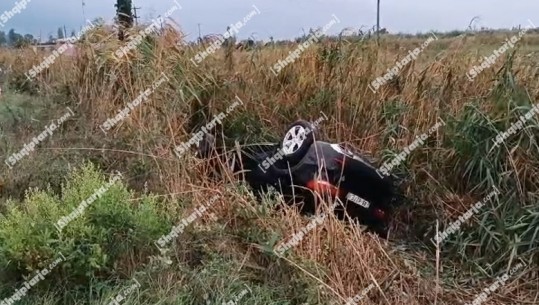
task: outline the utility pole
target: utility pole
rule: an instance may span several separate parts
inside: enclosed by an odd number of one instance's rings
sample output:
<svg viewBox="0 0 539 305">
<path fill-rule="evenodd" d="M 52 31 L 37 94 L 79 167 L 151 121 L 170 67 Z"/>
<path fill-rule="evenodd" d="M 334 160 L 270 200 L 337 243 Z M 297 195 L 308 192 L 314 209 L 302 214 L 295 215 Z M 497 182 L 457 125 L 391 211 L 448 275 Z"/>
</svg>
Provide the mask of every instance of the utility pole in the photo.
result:
<svg viewBox="0 0 539 305">
<path fill-rule="evenodd" d="M 85 4 L 84 0 L 82 0 L 82 7 L 83 19 L 86 20 L 85 9 Z"/>
<path fill-rule="evenodd" d="M 377 0 L 377 43 L 379 43 L 380 29 L 380 0 Z"/>
<path fill-rule="evenodd" d="M 133 7 L 134 12 L 134 16 L 133 16 L 135 19 L 135 25 L 139 26 L 138 25 L 138 21 L 139 17 L 137 13 L 137 9 L 141 9 L 141 7 Z"/>
</svg>

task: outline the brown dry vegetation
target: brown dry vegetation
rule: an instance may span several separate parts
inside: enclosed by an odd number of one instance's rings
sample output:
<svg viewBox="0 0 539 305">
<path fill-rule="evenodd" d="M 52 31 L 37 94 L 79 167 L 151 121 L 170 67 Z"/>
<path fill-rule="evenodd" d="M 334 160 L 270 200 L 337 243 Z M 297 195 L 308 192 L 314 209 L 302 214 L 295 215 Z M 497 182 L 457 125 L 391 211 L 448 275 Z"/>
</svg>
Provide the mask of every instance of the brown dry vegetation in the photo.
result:
<svg viewBox="0 0 539 305">
<path fill-rule="evenodd" d="M 327 41 L 310 48 L 276 77 L 268 68 L 288 55 L 289 48 L 269 47 L 247 51 L 234 51 L 229 59 L 224 48 L 197 67 L 189 60 L 199 50 L 177 44 L 181 37 L 173 29 L 142 44 L 119 62 L 110 55 L 121 45 L 107 33 L 97 31 L 88 39 L 106 42 L 96 50 L 88 40 L 80 45 L 78 58 L 62 57 L 30 84 L 23 75 L 44 56 L 29 49 L 1 52 L 0 62 L 12 68 L 9 83 L 13 89 L 53 100 L 52 104 L 70 106 L 77 114 L 58 138 L 52 138 L 35 153 L 46 155 L 49 165 L 63 160 L 76 167 L 78 158 L 92 161 L 107 173 L 117 169 L 126 174 L 128 186 L 142 193 L 145 187 L 163 199 L 163 209 L 176 223 L 185 213 L 205 202 L 216 192 L 223 195 L 212 210 L 216 220 L 206 214 L 189 233 L 179 237 L 173 252 L 165 255 L 176 266 L 198 270 L 214 255 L 239 263 L 229 271 L 202 276 L 208 281 L 198 285 L 178 267 L 159 268 L 147 273 L 143 292 L 131 304 L 201 304 L 205 296 L 216 300 L 214 295 L 239 278 L 250 286 L 281 285 L 285 295 L 269 300 L 259 296 L 244 302 L 251 304 L 341 304 L 374 282 L 376 287 L 358 304 L 456 304 L 470 302 L 518 260 L 528 265 L 482 304 L 537 304 L 539 299 L 537 275 L 537 245 L 539 166 L 539 154 L 536 137 L 539 126 L 536 116 L 528 126 L 495 151 L 491 150 L 496 131 L 503 131 L 539 99 L 539 36 L 531 33 L 520 42 L 520 46 L 470 82 L 465 74 L 479 57 L 499 47 L 507 34 L 439 38 L 387 85 L 374 93 L 366 86 L 425 40 L 421 36 L 408 39 L 386 36 L 378 47 L 374 41 Z M 319 136 L 332 141 L 351 143 L 365 154 L 386 161 L 442 119 L 447 123 L 396 170 L 404 178 L 403 192 L 412 200 L 396 216 L 389 242 L 364 233 L 331 217 L 307 235 L 286 257 L 278 258 L 267 249 L 275 243 L 291 236 L 310 221 L 291 209 L 279 210 L 261 208 L 249 194 L 234 185 L 232 176 L 219 183 L 206 178 L 210 170 L 204 162 L 186 155 L 179 160 L 171 151 L 202 124 L 230 105 L 237 94 L 246 104 L 225 118 L 222 131 L 248 142 L 278 138 L 289 123 L 298 118 L 315 120 L 321 110 L 331 118 L 321 126 Z M 495 186 L 504 194 L 474 217 L 437 250 L 429 241 L 437 222 L 448 225 Z M 105 136 L 99 127 L 165 72 L 169 80 L 124 121 Z M 47 166 L 19 165 L 25 168 L 15 172 L 6 169 L 4 196 L 20 197 L 34 179 L 46 179 L 33 171 Z M 155 263 L 145 255 L 126 257 L 118 267 L 118 279 L 125 279 Z M 64 292 L 42 298 L 43 303 L 69 304 L 72 296 Z M 185 287 L 192 287 L 183 299 L 176 294 Z M 21 145 L 7 145 L 5 157 Z M 176 205 L 183 198 L 191 199 L 184 206 Z M 96 300 L 86 296 L 81 298 L 91 304 Z M 19 129 L 20 137 L 30 136 Z"/>
</svg>

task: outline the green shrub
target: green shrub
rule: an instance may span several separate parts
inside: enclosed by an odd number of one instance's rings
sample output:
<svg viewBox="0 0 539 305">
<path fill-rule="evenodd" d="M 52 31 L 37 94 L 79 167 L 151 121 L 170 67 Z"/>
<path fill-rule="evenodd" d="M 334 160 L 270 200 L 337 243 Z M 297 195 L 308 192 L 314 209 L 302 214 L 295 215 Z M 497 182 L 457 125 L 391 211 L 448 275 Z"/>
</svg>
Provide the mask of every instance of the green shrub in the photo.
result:
<svg viewBox="0 0 539 305">
<path fill-rule="evenodd" d="M 29 191 L 23 203 L 8 201 L 5 214 L 0 215 L 0 270 L 5 270 L 5 279 L 0 278 L 0 282 L 15 284 L 25 276 L 45 267 L 61 255 L 65 256 L 66 260 L 56 267 L 48 276 L 46 282 L 70 286 L 85 285 L 95 279 L 107 279 L 123 277 L 120 266 L 133 256 L 147 256 L 155 247 L 152 243 L 170 228 L 171 222 L 166 216 L 161 216 L 158 212 L 158 202 L 146 195 L 133 201 L 134 194 L 126 189 L 121 180 L 114 183 L 99 197 L 85 208 L 82 213 L 68 223 L 60 232 L 55 226 L 61 218 L 70 214 L 86 199 L 108 183 L 104 176 L 92 165 L 86 165 L 72 172 L 63 186 L 61 197 L 52 195 L 50 190 L 45 191 L 33 190 Z"/>
</svg>

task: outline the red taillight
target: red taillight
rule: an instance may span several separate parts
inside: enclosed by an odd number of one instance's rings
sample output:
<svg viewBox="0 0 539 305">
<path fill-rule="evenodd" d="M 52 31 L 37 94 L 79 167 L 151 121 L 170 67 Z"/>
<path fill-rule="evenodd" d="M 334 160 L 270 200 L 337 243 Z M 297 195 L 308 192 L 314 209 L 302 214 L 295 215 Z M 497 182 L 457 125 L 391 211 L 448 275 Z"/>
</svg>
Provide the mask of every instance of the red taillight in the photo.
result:
<svg viewBox="0 0 539 305">
<path fill-rule="evenodd" d="M 311 190 L 321 195 L 327 194 L 331 194 L 333 196 L 339 196 L 339 189 L 335 186 L 330 183 L 330 182 L 322 180 L 310 180 L 307 184 L 306 186 Z"/>
<path fill-rule="evenodd" d="M 375 209 L 373 212 L 375 217 L 379 219 L 384 219 L 386 214 L 385 213 L 383 210 L 379 209 Z"/>
</svg>

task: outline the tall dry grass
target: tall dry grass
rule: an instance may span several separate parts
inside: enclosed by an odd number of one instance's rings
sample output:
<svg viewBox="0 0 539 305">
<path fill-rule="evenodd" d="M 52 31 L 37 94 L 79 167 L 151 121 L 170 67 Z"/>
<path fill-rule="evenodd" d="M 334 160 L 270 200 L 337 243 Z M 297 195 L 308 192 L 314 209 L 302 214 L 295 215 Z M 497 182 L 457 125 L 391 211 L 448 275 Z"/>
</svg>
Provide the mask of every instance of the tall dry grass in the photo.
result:
<svg viewBox="0 0 539 305">
<path fill-rule="evenodd" d="M 435 42 L 388 84 L 374 94 L 366 85 L 382 74 L 410 50 L 422 43 L 421 39 L 384 38 L 379 46 L 370 41 L 359 42 L 327 41 L 310 48 L 297 60 L 275 77 L 268 68 L 287 56 L 291 48 L 269 47 L 233 52 L 225 61 L 225 52 L 220 50 L 197 67 L 189 60 L 200 50 L 181 44 L 182 34 L 169 28 L 159 37 L 152 37 L 120 61 L 110 55 L 121 45 L 108 33 L 99 29 L 78 46 L 78 57 L 62 57 L 29 85 L 21 76 L 45 55 L 31 50 L 1 52 L 0 61 L 12 66 L 13 86 L 47 96 L 66 95 L 77 115 L 78 133 L 88 140 L 68 149 L 89 150 L 104 169 L 132 170 L 132 162 L 144 160 L 149 172 L 145 177 L 150 189 L 173 200 L 187 196 L 192 197 L 192 208 L 205 201 L 209 190 L 224 190 L 224 184 L 235 181 L 231 176 L 219 183 L 206 178 L 210 170 L 203 161 L 188 157 L 177 159 L 171 150 L 231 103 L 237 95 L 245 102 L 244 106 L 226 118 L 221 130 L 226 134 L 240 137 L 243 141 L 276 140 L 289 123 L 299 118 L 317 119 L 321 110 L 332 119 L 321 126 L 319 136 L 332 141 L 351 143 L 364 153 L 380 160 L 390 159 L 441 118 L 449 124 L 430 137 L 425 146 L 418 148 L 396 172 L 404 179 L 403 190 L 411 201 L 396 217 L 389 242 L 367 235 L 332 218 L 307 235 L 291 255 L 274 263 L 258 239 L 243 238 L 240 244 L 224 237 L 212 247 L 229 254 L 242 256 L 247 265 L 271 271 L 282 260 L 287 268 L 296 269 L 319 284 L 319 303 L 332 299 L 343 303 L 373 282 L 377 285 L 360 304 L 450 304 L 469 302 L 508 266 L 521 259 L 530 265 L 524 273 L 490 296 L 488 304 L 534 304 L 537 299 L 537 197 L 539 152 L 535 138 L 539 126 L 536 117 L 531 125 L 494 152 L 489 141 L 499 131 L 504 131 L 526 109 L 539 100 L 536 36 L 525 37 L 519 50 L 512 51 L 471 83 L 465 75 L 481 54 L 486 55 L 504 42 L 501 35 L 443 38 Z M 246 221 L 239 213 L 258 209 L 245 195 L 232 193 L 216 207 L 215 213 L 229 231 L 240 235 L 251 227 L 286 238 L 306 225 L 309 220 L 290 209 Z M 503 195 L 468 223 L 438 250 L 428 241 L 438 220 L 442 226 L 455 219 L 494 187 L 502 189 Z M 104 136 L 98 126 L 121 109 L 163 73 L 170 79 L 113 131 Z M 182 281 L 173 275 L 163 274 L 159 281 Z M 315 262 L 317 271 L 304 267 L 305 262 Z M 171 215 L 182 213 L 178 207 L 169 206 Z M 97 143 L 101 145 L 88 147 L 83 143 Z M 95 42 L 105 42 L 96 49 Z M 131 264 L 132 272 L 139 266 Z"/>
</svg>

